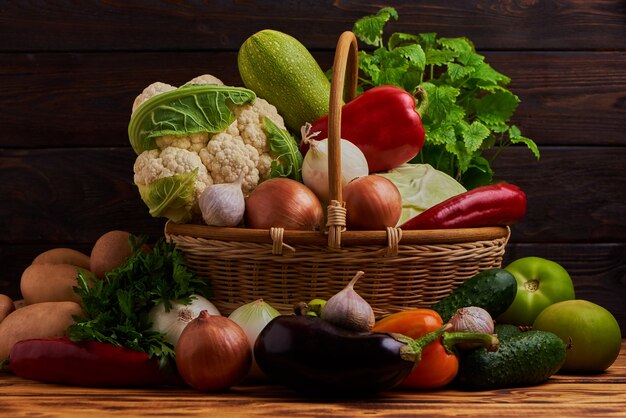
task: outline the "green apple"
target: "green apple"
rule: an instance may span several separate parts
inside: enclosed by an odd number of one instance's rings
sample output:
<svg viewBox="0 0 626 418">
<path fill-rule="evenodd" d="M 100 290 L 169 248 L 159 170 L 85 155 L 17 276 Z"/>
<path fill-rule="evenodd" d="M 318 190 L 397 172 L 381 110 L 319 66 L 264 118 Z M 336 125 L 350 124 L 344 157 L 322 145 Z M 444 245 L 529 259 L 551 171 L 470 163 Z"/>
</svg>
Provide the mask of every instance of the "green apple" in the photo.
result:
<svg viewBox="0 0 626 418">
<path fill-rule="evenodd" d="M 575 299 L 574 287 L 570 275 L 562 266 L 555 262 L 544 258 L 536 257 L 525 257 L 514 261 L 504 268 L 515 277 L 518 286 L 515 299 L 508 309 L 495 320 L 500 323 L 530 326 L 541 311 L 552 304 L 561 301 Z"/>
<path fill-rule="evenodd" d="M 612 365 L 618 356 L 620 351 L 622 339 L 619 324 L 613 315 L 603 307 L 585 300 L 570 300 L 553 304 L 540 313 L 534 322 L 533 329 L 549 331 L 559 336 L 568 347 L 566 355 L 566 361 L 559 371 L 585 373 L 602 372 Z"/>
</svg>

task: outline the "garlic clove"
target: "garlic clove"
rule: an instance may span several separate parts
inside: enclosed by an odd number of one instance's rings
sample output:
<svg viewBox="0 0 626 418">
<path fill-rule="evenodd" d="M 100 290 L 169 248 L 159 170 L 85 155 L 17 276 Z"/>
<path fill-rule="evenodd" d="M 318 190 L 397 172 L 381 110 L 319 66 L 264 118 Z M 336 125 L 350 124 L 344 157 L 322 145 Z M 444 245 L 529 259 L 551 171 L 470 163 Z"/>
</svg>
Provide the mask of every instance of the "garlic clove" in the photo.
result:
<svg viewBox="0 0 626 418">
<path fill-rule="evenodd" d="M 207 186 L 199 198 L 199 205 L 203 219 L 207 225 L 225 227 L 231 227 L 239 225 L 243 219 L 245 208 L 245 201 L 242 189 L 243 171 L 234 183 L 224 183 Z"/>
<path fill-rule="evenodd" d="M 331 297 L 326 303 L 321 313 L 321 317 L 328 322 L 346 329 L 358 331 L 369 331 L 374 327 L 375 321 L 375 316 L 372 308 L 369 303 L 362 298 L 354 289 L 354 285 L 365 272 L 359 271 L 343 290 Z"/>
</svg>

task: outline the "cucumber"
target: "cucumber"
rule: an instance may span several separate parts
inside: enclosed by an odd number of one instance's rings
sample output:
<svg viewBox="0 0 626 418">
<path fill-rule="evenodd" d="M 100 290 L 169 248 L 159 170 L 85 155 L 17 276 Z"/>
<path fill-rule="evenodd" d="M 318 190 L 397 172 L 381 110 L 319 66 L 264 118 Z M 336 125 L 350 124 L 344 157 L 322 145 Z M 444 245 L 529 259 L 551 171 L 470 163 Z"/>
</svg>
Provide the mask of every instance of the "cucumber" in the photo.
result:
<svg viewBox="0 0 626 418">
<path fill-rule="evenodd" d="M 262 30 L 249 37 L 241 46 L 238 53 L 238 66 L 241 78 L 246 87 L 275 106 L 284 119 L 287 127 L 293 132 L 299 133 L 302 126 L 307 122 L 313 122 L 329 113 L 330 83 L 317 62 L 304 45 L 290 35 L 274 30 Z"/>
<path fill-rule="evenodd" d="M 494 328 L 494 332 L 500 341 L 507 339 L 522 332 L 523 332 L 518 326 L 510 324 L 496 324 Z"/>
<path fill-rule="evenodd" d="M 504 269 L 491 269 L 483 271 L 466 281 L 454 290 L 450 295 L 431 306 L 431 308 L 439 313 L 444 322 L 448 322 L 457 310 L 464 307 L 474 306 L 483 308 L 494 318 L 506 311 L 515 298 L 517 291 L 517 283 L 514 276 Z"/>
<path fill-rule="evenodd" d="M 457 375 L 457 382 L 468 387 L 480 389 L 491 389 L 507 387 L 536 385 L 546 380 L 560 369 L 566 358 L 566 346 L 558 336 L 550 332 L 535 330 L 524 332 L 500 340 L 499 350 L 490 353 L 484 348 L 479 348 L 461 353 L 459 371 Z"/>
</svg>

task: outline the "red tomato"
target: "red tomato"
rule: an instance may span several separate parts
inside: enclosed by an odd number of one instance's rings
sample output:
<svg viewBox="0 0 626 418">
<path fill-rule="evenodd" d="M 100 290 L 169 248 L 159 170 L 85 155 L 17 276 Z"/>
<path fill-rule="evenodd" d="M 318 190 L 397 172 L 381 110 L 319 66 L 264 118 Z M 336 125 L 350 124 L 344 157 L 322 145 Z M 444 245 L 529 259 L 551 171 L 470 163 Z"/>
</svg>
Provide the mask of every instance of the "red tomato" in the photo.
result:
<svg viewBox="0 0 626 418">
<path fill-rule="evenodd" d="M 456 377 L 459 366 L 458 358 L 453 354 L 448 353 L 440 341 L 431 344 L 424 349 L 421 360 L 412 372 L 399 387 L 426 389 L 439 388 L 449 383 Z M 382 319 L 374 326 L 373 331 L 398 333 L 413 338 L 417 338 L 438 329 L 443 325 L 443 321 L 438 313 L 429 309 L 413 309 L 392 314 Z"/>
</svg>

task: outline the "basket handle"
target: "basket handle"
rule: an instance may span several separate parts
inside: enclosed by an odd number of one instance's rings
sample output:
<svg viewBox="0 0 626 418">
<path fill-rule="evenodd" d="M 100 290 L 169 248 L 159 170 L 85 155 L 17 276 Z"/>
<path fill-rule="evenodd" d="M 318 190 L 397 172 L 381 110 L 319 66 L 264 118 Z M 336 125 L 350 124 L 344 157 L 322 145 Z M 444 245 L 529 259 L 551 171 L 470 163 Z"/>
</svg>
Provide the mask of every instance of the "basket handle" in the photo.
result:
<svg viewBox="0 0 626 418">
<path fill-rule="evenodd" d="M 341 164 L 341 113 L 343 102 L 350 102 L 356 95 L 358 76 L 358 49 L 356 37 L 351 31 L 344 31 L 340 37 L 337 44 L 334 59 L 329 104 L 328 127 L 328 152 L 329 194 L 330 198 L 327 215 L 328 243 L 329 248 L 334 249 L 341 248 L 341 232 L 345 230 L 346 220 L 345 206 L 342 199 Z"/>
</svg>

